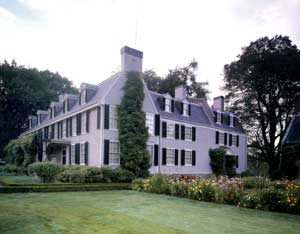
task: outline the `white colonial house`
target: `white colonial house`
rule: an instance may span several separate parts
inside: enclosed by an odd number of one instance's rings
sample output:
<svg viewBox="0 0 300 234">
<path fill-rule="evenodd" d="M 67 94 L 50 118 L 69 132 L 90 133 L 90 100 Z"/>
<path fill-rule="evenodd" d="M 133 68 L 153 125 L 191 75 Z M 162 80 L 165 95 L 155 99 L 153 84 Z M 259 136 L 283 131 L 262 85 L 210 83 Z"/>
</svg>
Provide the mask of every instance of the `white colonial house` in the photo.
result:
<svg viewBox="0 0 300 234">
<path fill-rule="evenodd" d="M 126 72 L 131 71 L 142 72 L 142 66 L 143 52 L 125 46 L 121 50 L 121 71 L 100 83 L 96 85 L 82 83 L 80 87 L 80 95 L 64 94 L 59 96 L 58 102 L 52 102 L 48 110 L 38 110 L 35 116 L 29 116 L 29 129 L 22 134 L 36 133 L 40 135 L 40 148 L 37 155 L 37 161 L 51 161 L 63 164 L 70 165 L 110 166 L 115 167 L 120 164 L 120 155 L 117 124 L 116 107 L 120 104 L 123 93 L 122 89 L 126 78 Z M 175 91 L 175 97 L 165 94 L 161 94 L 149 91 L 144 84 L 145 97 L 143 109 L 146 114 L 146 123 L 149 133 L 148 143 L 147 147 L 150 153 L 152 165 L 150 169 L 150 173 L 183 174 L 206 174 L 211 173 L 209 153 L 209 149 L 216 148 L 222 146 L 226 147 L 228 153 L 237 157 L 237 172 L 245 171 L 247 166 L 247 158 L 246 135 L 235 115 L 224 111 L 224 100 L 222 96 L 214 98 L 213 107 L 209 107 L 205 99 L 192 98 L 188 97 L 184 86 L 177 87 Z"/>
</svg>

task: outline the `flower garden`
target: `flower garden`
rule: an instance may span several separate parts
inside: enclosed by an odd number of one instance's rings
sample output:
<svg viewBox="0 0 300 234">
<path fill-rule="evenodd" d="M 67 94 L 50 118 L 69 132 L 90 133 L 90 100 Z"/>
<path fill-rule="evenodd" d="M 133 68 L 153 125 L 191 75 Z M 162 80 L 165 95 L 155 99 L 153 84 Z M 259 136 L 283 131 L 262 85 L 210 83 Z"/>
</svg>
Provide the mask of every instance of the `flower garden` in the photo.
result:
<svg viewBox="0 0 300 234">
<path fill-rule="evenodd" d="M 133 190 L 156 193 L 188 198 L 201 201 L 212 202 L 223 204 L 227 204 L 241 207 L 271 211 L 284 212 L 295 214 L 300 214 L 300 183 L 296 181 L 283 180 L 273 181 L 266 178 L 253 177 L 233 178 L 229 178 L 225 176 L 216 177 L 214 176 L 207 177 L 169 176 L 158 174 L 146 179 L 138 179 L 133 181 Z"/>
</svg>

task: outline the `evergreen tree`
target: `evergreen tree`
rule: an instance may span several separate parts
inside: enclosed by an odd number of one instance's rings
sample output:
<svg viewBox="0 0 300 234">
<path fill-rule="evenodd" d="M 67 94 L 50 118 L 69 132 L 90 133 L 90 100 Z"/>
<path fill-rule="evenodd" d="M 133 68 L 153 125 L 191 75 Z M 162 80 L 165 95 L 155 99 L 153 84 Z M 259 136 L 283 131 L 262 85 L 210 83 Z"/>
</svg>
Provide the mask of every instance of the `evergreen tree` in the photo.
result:
<svg viewBox="0 0 300 234">
<path fill-rule="evenodd" d="M 142 109 L 143 105 L 144 95 L 144 87 L 139 73 L 135 72 L 127 72 L 127 80 L 124 86 L 124 95 L 121 102 L 120 106 L 118 108 L 118 123 L 119 135 L 121 158 L 121 167 L 130 171 L 134 173 L 138 177 L 145 177 L 149 174 L 148 170 L 150 167 L 150 159 L 149 154 L 146 148 L 146 144 L 148 137 L 148 131 L 145 125 L 145 114 Z"/>
</svg>

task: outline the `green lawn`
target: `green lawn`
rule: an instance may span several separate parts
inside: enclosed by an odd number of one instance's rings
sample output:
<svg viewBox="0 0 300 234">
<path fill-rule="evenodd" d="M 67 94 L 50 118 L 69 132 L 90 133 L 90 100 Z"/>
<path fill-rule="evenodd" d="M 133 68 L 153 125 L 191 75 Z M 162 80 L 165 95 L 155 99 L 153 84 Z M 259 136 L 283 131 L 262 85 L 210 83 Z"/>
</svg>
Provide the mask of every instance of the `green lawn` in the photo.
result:
<svg viewBox="0 0 300 234">
<path fill-rule="evenodd" d="M 3 181 L 7 182 L 11 184 L 34 184 L 41 183 L 39 179 L 37 177 L 20 175 L 21 176 L 5 175 L 0 175 L 0 184 L 2 180 Z"/>
<path fill-rule="evenodd" d="M 260 211 L 210 203 L 196 201 L 162 195 L 149 194 L 132 191 L 108 191 L 106 192 L 81 192 L 47 193 L 5 194 L 0 194 L 0 233 L 113 233 L 212 233 L 281 233 L 300 233 L 300 216 Z"/>
</svg>

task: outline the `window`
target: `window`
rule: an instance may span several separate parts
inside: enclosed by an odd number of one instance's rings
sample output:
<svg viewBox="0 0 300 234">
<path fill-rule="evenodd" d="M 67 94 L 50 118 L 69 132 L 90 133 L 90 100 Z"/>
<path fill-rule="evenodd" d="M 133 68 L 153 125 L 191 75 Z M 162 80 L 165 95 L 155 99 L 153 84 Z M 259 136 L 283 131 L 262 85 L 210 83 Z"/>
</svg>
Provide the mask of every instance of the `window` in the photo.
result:
<svg viewBox="0 0 300 234">
<path fill-rule="evenodd" d="M 109 108 L 110 106 L 109 110 L 110 108 L 109 113 L 109 128 L 112 129 L 117 129 L 117 119 L 116 106 L 114 106 L 110 105 Z"/>
<path fill-rule="evenodd" d="M 76 135 L 80 135 L 81 133 L 81 121 L 82 117 L 81 119 L 81 113 L 79 113 L 76 117 Z"/>
<path fill-rule="evenodd" d="M 234 123 L 234 116 L 232 115 L 230 115 L 229 119 L 230 117 L 230 125 L 229 123 L 230 127 L 231 127 L 235 126 L 234 125 L 233 121 Z"/>
<path fill-rule="evenodd" d="M 169 165 L 173 165 L 171 166 L 175 165 L 175 149 L 167 149 L 166 152 L 166 164 Z"/>
<path fill-rule="evenodd" d="M 185 140 L 192 140 L 192 127 L 185 127 Z"/>
<path fill-rule="evenodd" d="M 224 144 L 224 133 L 219 133 L 219 144 Z"/>
<path fill-rule="evenodd" d="M 187 104 L 183 104 L 183 115 L 188 116 L 189 114 L 189 105 Z"/>
<path fill-rule="evenodd" d="M 154 154 L 154 145 L 147 145 L 147 150 L 149 153 L 151 165 L 153 165 L 153 160 L 154 156 L 153 158 Z"/>
<path fill-rule="evenodd" d="M 149 135 L 153 136 L 154 134 L 154 115 L 152 114 L 147 113 L 146 116 L 146 126 L 148 129 L 148 131 Z"/>
<path fill-rule="evenodd" d="M 191 166 L 192 164 L 192 151 L 188 150 L 186 150 L 185 153 L 185 165 L 187 166 Z"/>
<path fill-rule="evenodd" d="M 165 101 L 165 111 L 170 112 L 171 112 L 171 100 L 166 98 Z"/>
<path fill-rule="evenodd" d="M 109 149 L 109 164 L 112 165 L 119 165 L 120 163 L 120 155 L 119 142 L 111 142 L 110 140 Z"/>
<path fill-rule="evenodd" d="M 167 123 L 167 138 L 175 138 L 175 124 L 171 123 Z"/>
<path fill-rule="evenodd" d="M 237 144 L 237 137 L 234 135 L 232 135 L 232 146 L 236 146 Z"/>
</svg>

